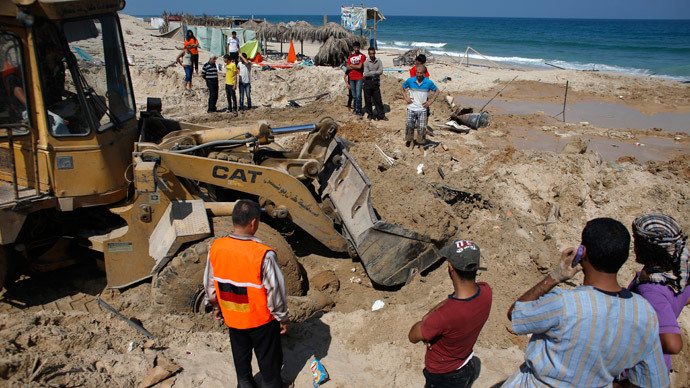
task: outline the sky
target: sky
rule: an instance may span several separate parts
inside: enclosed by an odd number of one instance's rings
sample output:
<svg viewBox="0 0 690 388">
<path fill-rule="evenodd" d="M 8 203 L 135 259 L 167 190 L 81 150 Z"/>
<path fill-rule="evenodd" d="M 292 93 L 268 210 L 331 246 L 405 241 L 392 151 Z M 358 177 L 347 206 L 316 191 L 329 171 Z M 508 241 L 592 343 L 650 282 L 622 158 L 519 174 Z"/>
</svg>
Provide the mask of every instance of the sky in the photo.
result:
<svg viewBox="0 0 690 388">
<path fill-rule="evenodd" d="M 377 0 L 370 3 L 363 3 L 369 7 L 377 7 L 386 16 L 402 15 L 407 16 L 512 17 L 555 18 L 635 19 L 690 19 L 690 0 L 486 0 L 478 1 L 456 0 Z M 160 15 L 163 10 L 196 14 L 221 15 L 339 15 L 341 6 L 361 5 L 361 3 L 345 3 L 329 0 L 308 0 L 296 1 L 274 0 L 250 1 L 204 0 L 127 0 L 127 4 L 123 12 L 132 15 Z"/>
</svg>

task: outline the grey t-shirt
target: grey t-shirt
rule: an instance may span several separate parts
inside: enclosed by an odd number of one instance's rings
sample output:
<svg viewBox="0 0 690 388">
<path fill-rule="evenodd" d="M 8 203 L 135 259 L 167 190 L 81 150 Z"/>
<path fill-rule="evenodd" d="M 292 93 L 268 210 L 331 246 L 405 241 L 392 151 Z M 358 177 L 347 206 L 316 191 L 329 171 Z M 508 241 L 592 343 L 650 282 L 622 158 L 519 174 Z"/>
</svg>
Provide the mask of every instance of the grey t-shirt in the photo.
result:
<svg viewBox="0 0 690 388">
<path fill-rule="evenodd" d="M 367 58 L 363 66 L 363 73 L 364 77 L 380 76 L 383 72 L 382 62 L 377 58 L 374 62 L 369 58 Z"/>
</svg>

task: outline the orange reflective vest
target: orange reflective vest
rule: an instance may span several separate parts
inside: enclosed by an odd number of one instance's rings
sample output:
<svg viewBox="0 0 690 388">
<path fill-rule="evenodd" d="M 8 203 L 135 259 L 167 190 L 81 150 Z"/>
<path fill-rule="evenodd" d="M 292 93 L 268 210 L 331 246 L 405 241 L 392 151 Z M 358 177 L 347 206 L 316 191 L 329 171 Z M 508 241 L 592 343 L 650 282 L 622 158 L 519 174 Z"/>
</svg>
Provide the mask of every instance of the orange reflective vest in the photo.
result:
<svg viewBox="0 0 690 388">
<path fill-rule="evenodd" d="M 213 277 L 217 300 L 224 318 L 225 324 L 229 327 L 239 329 L 245 329 L 258 327 L 267 323 L 274 319 L 267 306 L 267 297 L 265 288 L 262 282 L 262 265 L 265 254 L 272 249 L 262 244 L 251 240 L 244 240 L 226 237 L 215 240 L 212 245 L 209 254 L 210 261 L 213 271 Z"/>
</svg>

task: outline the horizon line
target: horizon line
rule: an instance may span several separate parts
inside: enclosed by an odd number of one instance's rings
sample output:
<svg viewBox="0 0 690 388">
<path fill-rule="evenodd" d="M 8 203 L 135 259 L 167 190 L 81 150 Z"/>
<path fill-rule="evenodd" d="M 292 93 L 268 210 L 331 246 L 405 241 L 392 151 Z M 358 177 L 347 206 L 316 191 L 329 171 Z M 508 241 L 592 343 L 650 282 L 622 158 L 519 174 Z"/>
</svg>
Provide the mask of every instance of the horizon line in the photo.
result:
<svg viewBox="0 0 690 388">
<path fill-rule="evenodd" d="M 642 21 L 690 21 L 690 18 L 631 18 L 593 17 L 537 17 L 515 16 L 458 16 L 436 15 L 406 15 L 390 14 L 389 17 L 413 17 L 417 18 L 424 17 L 462 18 L 476 18 L 509 19 L 547 19 L 570 20 L 619 20 Z M 339 14 L 260 14 L 262 13 L 254 14 L 224 15 L 216 14 L 202 13 L 200 14 L 191 14 L 195 16 L 200 16 L 204 15 L 209 16 L 236 17 L 255 16 L 255 15 L 268 16 L 316 16 L 321 17 L 325 15 L 332 16 L 339 16 Z M 133 16 L 150 16 L 154 14 L 136 14 L 120 11 L 119 12 Z M 176 11 L 171 11 L 163 10 L 166 12 L 178 12 Z M 162 10 L 160 14 L 161 16 L 163 11 Z M 379 22 L 386 22 L 383 20 Z M 180 11 L 185 13 L 189 12 Z"/>
</svg>

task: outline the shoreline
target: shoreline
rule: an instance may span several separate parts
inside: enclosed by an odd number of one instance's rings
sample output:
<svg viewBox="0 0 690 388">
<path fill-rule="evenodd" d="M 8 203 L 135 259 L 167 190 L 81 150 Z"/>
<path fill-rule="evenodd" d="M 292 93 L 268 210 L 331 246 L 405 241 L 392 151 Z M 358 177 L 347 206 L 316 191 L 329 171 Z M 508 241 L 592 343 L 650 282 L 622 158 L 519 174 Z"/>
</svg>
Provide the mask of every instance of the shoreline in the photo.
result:
<svg viewBox="0 0 690 388">
<path fill-rule="evenodd" d="M 434 16 L 428 21 L 415 21 L 401 15 L 394 15 L 381 25 L 376 38 L 380 49 L 395 49 L 403 51 L 416 48 L 424 48 L 439 56 L 447 55 L 457 58 L 463 58 L 469 46 L 479 51 L 491 60 L 509 65 L 544 69 L 555 66 L 568 70 L 593 70 L 656 77 L 690 83 L 690 70 L 681 65 L 687 62 L 687 57 L 672 50 L 653 51 L 658 47 L 653 41 L 660 38 L 658 29 L 667 28 L 670 35 L 665 37 L 669 47 L 687 47 L 677 34 L 688 24 L 686 20 L 635 20 L 644 26 L 651 23 L 658 33 L 640 41 L 641 47 L 651 50 L 637 60 L 631 60 L 630 56 L 635 54 L 626 48 L 625 43 L 618 49 L 615 43 L 625 36 L 626 20 L 612 20 L 613 28 L 597 20 L 564 18 L 567 23 L 563 28 L 572 28 L 572 33 L 562 39 L 558 38 L 560 31 L 549 18 L 482 18 Z M 323 15 L 241 15 L 248 18 L 265 19 L 273 23 L 304 20 L 316 26 L 322 25 Z M 483 38 L 471 31 L 478 32 L 490 26 L 493 20 L 510 20 L 507 26 Z M 593 50 L 579 46 L 578 37 L 584 40 L 592 38 Z M 408 24 L 417 33 L 410 35 L 402 34 L 402 26 Z M 533 28 L 522 20 L 538 20 Z M 338 22 L 340 18 L 336 15 L 329 15 L 329 21 Z M 428 31 L 424 26 L 434 22 L 434 28 Z M 470 51 L 470 56 L 475 59 L 481 58 Z M 519 38 L 525 38 L 527 43 L 521 44 Z M 582 24 L 574 24 L 570 21 L 582 21 Z M 516 29 L 517 36 L 511 33 L 511 29 Z M 655 58 L 667 58 L 666 62 Z M 674 23 L 685 23 L 676 27 Z M 574 44 L 569 48 L 563 45 Z"/>
</svg>

